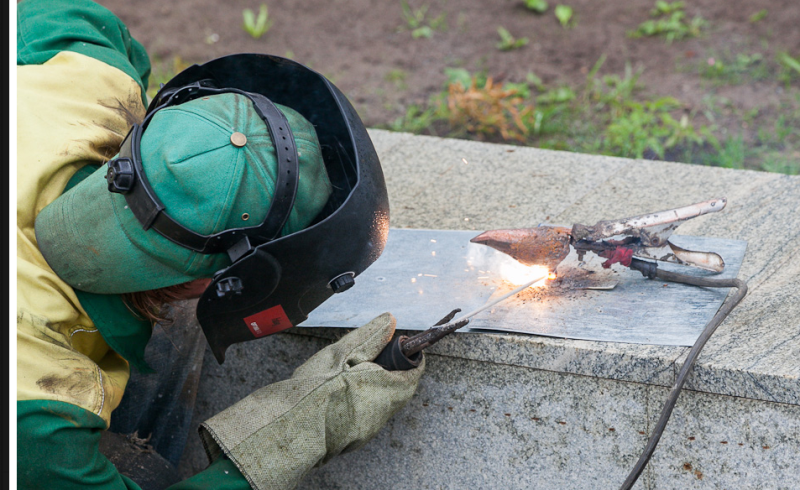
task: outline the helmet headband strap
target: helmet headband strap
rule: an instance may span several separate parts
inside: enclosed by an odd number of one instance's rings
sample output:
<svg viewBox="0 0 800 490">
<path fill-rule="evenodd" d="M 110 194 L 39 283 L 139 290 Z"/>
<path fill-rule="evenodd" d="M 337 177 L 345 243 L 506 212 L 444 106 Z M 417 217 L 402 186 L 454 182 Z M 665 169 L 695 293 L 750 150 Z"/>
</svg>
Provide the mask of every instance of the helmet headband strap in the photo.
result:
<svg viewBox="0 0 800 490">
<path fill-rule="evenodd" d="M 211 86 L 209 81 L 203 80 L 175 90 L 158 99 L 158 104 L 141 125 L 134 125 L 121 146 L 118 158 L 110 162 L 107 177 L 110 191 L 122 193 L 131 210 L 145 230 L 152 228 L 167 239 L 179 245 L 203 254 L 228 252 L 233 262 L 253 249 L 251 241 L 261 245 L 278 237 L 289 216 L 296 197 L 299 177 L 299 160 L 295 140 L 286 116 L 265 96 L 232 88 L 217 89 Z M 159 200 L 149 182 L 143 169 L 140 148 L 142 134 L 154 115 L 158 110 L 206 95 L 216 95 L 224 93 L 235 93 L 248 97 L 252 102 L 257 113 L 267 126 L 275 149 L 277 164 L 277 176 L 274 194 L 264 221 L 259 226 L 229 229 L 212 235 L 201 235 L 183 226 L 166 213 L 164 204 Z M 131 184 L 116 186 L 116 182 L 123 182 L 126 176 Z"/>
</svg>

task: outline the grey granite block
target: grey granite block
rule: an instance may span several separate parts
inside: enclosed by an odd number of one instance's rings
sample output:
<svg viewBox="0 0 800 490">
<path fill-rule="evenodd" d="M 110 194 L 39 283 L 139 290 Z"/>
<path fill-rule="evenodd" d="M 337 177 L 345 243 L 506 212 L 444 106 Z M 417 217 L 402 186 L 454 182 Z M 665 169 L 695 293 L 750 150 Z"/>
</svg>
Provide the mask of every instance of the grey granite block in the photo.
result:
<svg viewBox="0 0 800 490">
<path fill-rule="evenodd" d="M 653 489 L 695 488 L 710 489 L 794 489 L 800 487 L 800 406 L 765 402 L 740 398 L 685 391 L 681 395 L 660 442 L 649 464 L 653 477 Z M 663 402 L 667 395 L 667 389 L 652 386 L 647 394 L 651 428 L 657 419 Z"/>
<path fill-rule="evenodd" d="M 369 129 L 368 133 L 379 156 L 380 157 L 390 152 L 394 146 L 400 144 L 404 141 L 414 137 L 412 134 L 408 133 L 393 132 L 384 130 L 377 130 Z"/>
<path fill-rule="evenodd" d="M 739 277 L 750 281 L 751 293 L 718 330 L 698 363 L 698 374 L 704 370 L 708 359 L 709 371 L 701 376 L 710 382 L 690 386 L 700 390 L 797 403 L 797 325 L 794 305 L 799 304 L 796 279 L 800 261 L 796 258 L 800 244 L 800 177 L 674 163 L 610 158 L 426 137 L 405 138 L 383 157 L 390 193 L 397 205 L 392 208 L 392 220 L 395 226 L 433 227 L 445 229 L 523 227 L 542 221 L 564 224 L 580 223 L 591 224 L 601 219 L 619 218 L 680 206 L 715 197 L 728 197 L 726 210 L 690 220 L 679 228 L 680 233 L 747 240 L 748 248 Z M 584 374 L 591 371 L 595 376 L 668 384 L 675 374 L 664 375 L 663 363 L 680 355 L 680 351 L 654 357 L 647 353 L 652 347 L 623 347 L 608 343 L 589 344 L 566 340 L 560 345 L 540 338 L 528 337 L 541 348 L 539 356 L 528 355 L 525 349 L 496 349 L 493 342 L 478 341 L 493 353 L 483 351 L 474 343 L 459 349 L 460 338 L 443 344 L 448 354 L 488 360 L 497 357 L 498 362 L 514 362 Z M 580 369 L 573 360 L 564 363 L 564 349 L 573 357 L 595 360 Z M 621 349 L 636 353 L 616 358 L 613 351 Z M 424 156 L 429 162 L 424 173 L 417 170 Z M 519 199 L 521 204 L 513 208 L 503 208 L 503 204 Z M 431 178 L 437 172 L 446 172 L 447 179 Z M 641 372 L 642 361 L 655 364 Z M 535 362 L 510 360 L 537 357 Z M 466 212 L 473 216 L 469 222 L 462 221 Z M 548 366 L 546 358 L 559 359 Z M 741 370 L 741 365 L 761 367 Z M 469 164 L 456 165 L 463 157 Z"/>
<path fill-rule="evenodd" d="M 674 208 L 714 198 L 727 197 L 729 205 L 723 211 L 695 218 L 682 225 L 676 233 L 737 239 L 747 239 L 742 237 L 723 234 L 705 233 L 705 227 L 722 220 L 737 207 L 736 203 L 758 186 L 781 178 L 776 174 L 734 170 L 679 163 L 637 160 L 625 160 L 627 164 L 602 184 L 557 216 L 558 221 L 571 224 L 578 223 L 590 225 L 600 220 L 622 218 Z"/>
<path fill-rule="evenodd" d="M 713 230 L 717 234 L 737 235 L 748 240 L 748 251 L 739 277 L 747 281 L 749 289 L 748 295 L 716 332 L 702 354 L 687 385 L 692 389 L 785 403 L 800 404 L 800 228 L 797 209 L 800 192 L 800 179 L 781 176 L 756 188 L 744 203 Z M 676 365 L 679 370 L 683 363 L 682 357 Z"/>
<path fill-rule="evenodd" d="M 196 427 L 212 416 L 222 411 L 263 386 L 289 378 L 297 367 L 332 341 L 308 336 L 277 334 L 248 343 L 232 345 L 226 353 L 226 362 L 222 365 L 218 364 L 210 349 L 206 350 L 192 423 L 192 427 Z M 190 434 L 178 469 L 184 477 L 188 477 L 206 468 L 209 463 L 198 434 Z"/>
<path fill-rule="evenodd" d="M 682 347 L 598 342 L 506 333 L 467 333 L 449 336 L 427 348 L 426 352 L 443 356 L 490 362 L 501 364 L 539 369 L 550 371 L 599 377 L 617 380 L 671 386 L 675 379 L 674 366 L 675 360 L 689 349 Z M 346 333 L 346 328 L 294 328 L 285 335 L 308 336 L 335 341 Z M 399 330 L 396 334 L 413 335 L 419 332 Z"/>
<path fill-rule="evenodd" d="M 393 227 L 482 230 L 492 228 L 535 226 L 559 214 L 576 199 L 584 195 L 626 164 L 624 159 L 599 158 L 588 172 L 581 155 L 559 152 L 544 151 L 505 145 L 490 145 L 472 141 L 417 136 L 402 141 L 380 157 L 389 190 L 391 210 L 390 222 Z"/>
<path fill-rule="evenodd" d="M 671 386 L 674 381 L 673 362 L 686 348 L 667 346 L 660 346 L 568 340 L 525 335 L 494 333 L 477 334 L 467 333 L 462 335 L 445 338 L 427 350 L 432 353 L 448 356 L 540 369 L 550 371 L 600 377 L 617 380 Z"/>
<path fill-rule="evenodd" d="M 715 197 L 728 197 L 726 210 L 691 220 L 680 227 L 679 234 L 747 240 L 748 247 L 739 277 L 748 280 L 750 293 L 712 337 L 697 364 L 678 405 L 654 458 L 635 488 L 798 488 L 800 449 L 800 333 L 800 177 L 679 164 L 593 156 L 370 130 L 387 178 L 393 227 L 477 230 L 534 226 L 541 222 L 565 224 L 594 222 L 676 207 Z M 428 350 L 429 368 L 415 397 L 366 448 L 339 457 L 311 474 L 301 488 L 385 488 L 485 488 L 616 488 L 624 479 L 642 449 L 688 349 L 539 337 L 530 335 L 486 333 L 450 336 Z M 297 365 L 345 333 L 342 329 L 298 329 L 231 348 L 225 365 L 221 367 L 207 354 L 194 423 L 198 424 L 261 386 L 288 377 Z M 192 437 L 180 468 L 188 475 L 207 465 L 198 439 Z"/>
<path fill-rule="evenodd" d="M 341 455 L 309 476 L 301 485 L 302 489 L 329 488 L 459 489 L 468 488 L 541 489 L 578 489 L 615 488 L 623 480 L 637 447 L 643 445 L 646 422 L 646 386 L 466 360 L 429 356 L 427 371 L 413 400 L 393 418 L 374 440 L 357 452 Z M 646 488 L 642 481 L 634 488 Z"/>
<path fill-rule="evenodd" d="M 699 358 L 687 382 L 687 387 L 696 390 L 791 404 L 800 405 L 800 301 L 798 297 L 800 286 L 796 269 L 793 264 L 776 271 L 768 281 L 756 286 L 718 329 Z M 682 367 L 685 359 L 685 355 L 679 358 L 675 366 L 676 372 Z"/>
<path fill-rule="evenodd" d="M 772 266 L 789 262 L 792 252 L 798 250 L 800 234 L 800 215 L 797 210 L 800 205 L 800 177 L 783 175 L 741 171 L 733 173 L 731 187 L 743 191 L 741 197 L 729 197 L 729 203 L 724 211 L 703 217 L 704 222 L 688 222 L 679 230 L 709 236 L 721 236 L 748 241 L 748 250 L 739 277 L 747 280 L 756 279 L 754 286 L 767 279 L 760 275 Z M 795 271 L 800 270 L 800 265 L 795 261 L 793 266 Z M 735 182 L 742 178 L 747 178 L 748 182 Z M 720 219 L 714 219 L 717 214 Z"/>
</svg>

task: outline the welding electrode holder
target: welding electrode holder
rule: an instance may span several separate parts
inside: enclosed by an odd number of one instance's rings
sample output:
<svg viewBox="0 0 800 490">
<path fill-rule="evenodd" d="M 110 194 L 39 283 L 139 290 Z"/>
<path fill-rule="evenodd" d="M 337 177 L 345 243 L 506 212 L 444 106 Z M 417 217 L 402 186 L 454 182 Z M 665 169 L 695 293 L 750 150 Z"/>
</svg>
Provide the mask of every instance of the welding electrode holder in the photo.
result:
<svg viewBox="0 0 800 490">
<path fill-rule="evenodd" d="M 390 371 L 409 370 L 418 367 L 422 359 L 422 355 L 421 351 L 408 356 L 404 354 L 402 348 L 403 344 L 409 337 L 400 335 L 393 338 L 381 352 L 373 362 Z"/>
<path fill-rule="evenodd" d="M 455 322 L 451 322 L 457 313 L 461 312 L 461 308 L 455 308 L 432 327 L 411 337 L 400 335 L 392 339 L 376 358 L 373 362 L 390 371 L 399 370 L 409 370 L 419 366 L 421 362 L 423 349 L 437 342 L 443 337 L 464 326 L 468 323 L 469 319 L 463 319 Z"/>
<path fill-rule="evenodd" d="M 408 367 L 404 368 L 398 367 L 407 365 L 403 358 L 413 363 L 418 353 L 440 340 L 444 337 L 467 325 L 472 317 L 479 313 L 520 292 L 537 282 L 545 279 L 547 274 L 529 281 L 474 310 L 454 320 L 456 314 L 462 311 L 458 308 L 454 309 L 432 327 L 411 337 L 393 339 L 377 357 L 376 362 L 388 370 L 401 369 L 411 369 Z M 397 353 L 391 353 L 396 349 Z"/>
</svg>

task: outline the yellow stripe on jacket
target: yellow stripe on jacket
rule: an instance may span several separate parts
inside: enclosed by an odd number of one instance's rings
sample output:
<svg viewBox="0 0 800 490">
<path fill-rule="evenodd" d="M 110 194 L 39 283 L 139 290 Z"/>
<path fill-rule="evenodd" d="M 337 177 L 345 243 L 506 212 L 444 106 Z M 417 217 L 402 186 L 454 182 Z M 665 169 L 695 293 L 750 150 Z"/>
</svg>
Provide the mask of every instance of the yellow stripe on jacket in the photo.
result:
<svg viewBox="0 0 800 490">
<path fill-rule="evenodd" d="M 142 103 L 140 86 L 125 73 L 102 62 L 74 52 L 62 52 L 44 64 L 17 66 L 17 392 L 17 400 L 45 399 L 71 403 L 101 416 L 108 425 L 111 412 L 118 406 L 129 377 L 128 363 L 107 345 L 80 304 L 72 288 L 59 278 L 47 264 L 38 249 L 34 232 L 35 218 L 42 209 L 61 195 L 67 183 L 77 170 L 89 163 L 102 163 L 113 156 L 135 119 L 143 118 L 145 109 Z"/>
</svg>

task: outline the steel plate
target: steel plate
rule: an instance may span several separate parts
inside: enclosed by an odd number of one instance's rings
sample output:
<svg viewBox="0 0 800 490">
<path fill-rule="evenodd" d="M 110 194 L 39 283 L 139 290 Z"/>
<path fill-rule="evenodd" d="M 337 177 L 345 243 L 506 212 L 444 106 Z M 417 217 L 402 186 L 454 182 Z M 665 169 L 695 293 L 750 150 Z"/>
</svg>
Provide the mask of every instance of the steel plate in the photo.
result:
<svg viewBox="0 0 800 490">
<path fill-rule="evenodd" d="M 719 308 L 728 292 L 728 288 L 712 289 L 648 280 L 639 273 L 616 264 L 610 270 L 602 269 L 600 258 L 588 253 L 581 264 L 573 251 L 558 268 L 558 278 L 545 287 L 531 288 L 476 316 L 468 327 L 458 332 L 500 331 L 589 340 L 664 345 L 691 346 L 703 328 Z M 386 247 L 381 257 L 356 279 L 356 285 L 347 292 L 334 296 L 314 311 L 300 327 L 318 326 L 356 328 L 387 310 L 397 318 L 398 329 L 425 330 L 453 308 L 471 311 L 486 303 L 494 295 L 503 294 L 514 287 L 501 278 L 501 269 L 518 265 L 512 258 L 485 246 L 468 243 L 479 231 L 391 229 Z M 674 236 L 670 240 L 680 247 L 701 251 L 714 251 L 725 259 L 725 271 L 715 277 L 736 277 L 746 250 L 745 241 L 702 237 Z M 659 263 L 660 268 L 693 275 L 709 275 L 707 271 L 671 264 Z"/>
</svg>

